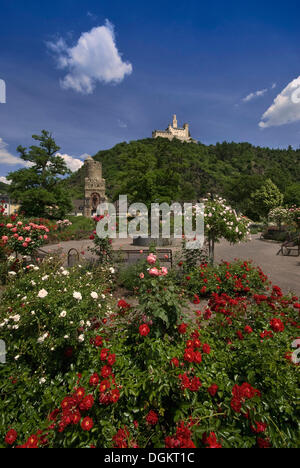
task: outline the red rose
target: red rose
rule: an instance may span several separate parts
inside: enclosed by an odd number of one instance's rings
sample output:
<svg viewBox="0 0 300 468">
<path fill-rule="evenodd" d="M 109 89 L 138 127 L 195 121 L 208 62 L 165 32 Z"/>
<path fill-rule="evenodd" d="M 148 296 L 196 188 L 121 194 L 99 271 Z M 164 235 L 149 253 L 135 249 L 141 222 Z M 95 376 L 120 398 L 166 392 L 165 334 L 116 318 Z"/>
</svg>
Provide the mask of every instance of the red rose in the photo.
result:
<svg viewBox="0 0 300 468">
<path fill-rule="evenodd" d="M 157 424 L 158 420 L 158 416 L 155 412 L 151 410 L 146 417 L 146 419 L 147 423 L 153 426 L 155 426 Z"/>
<path fill-rule="evenodd" d="M 115 364 L 116 360 L 116 355 L 114 354 L 110 354 L 107 359 L 108 364 L 111 366 L 113 366 Z"/>
<path fill-rule="evenodd" d="M 9 445 L 13 445 L 16 440 L 18 435 L 16 431 L 13 429 L 12 429 L 8 431 L 5 438 L 5 443 Z"/>
<path fill-rule="evenodd" d="M 109 377 L 112 373 L 112 368 L 109 366 L 104 366 L 101 371 L 101 375 L 104 379 L 105 378 Z"/>
<path fill-rule="evenodd" d="M 234 397 L 231 401 L 231 407 L 235 412 L 240 413 L 242 405 L 241 401 L 239 399 L 235 398 Z"/>
<path fill-rule="evenodd" d="M 97 347 L 101 347 L 103 344 L 103 340 L 101 336 L 96 336 L 94 340 L 94 345 Z"/>
<path fill-rule="evenodd" d="M 109 380 L 105 380 L 101 382 L 99 388 L 100 392 L 103 393 L 110 389 L 110 382 Z"/>
<path fill-rule="evenodd" d="M 210 346 L 207 344 L 203 344 L 203 345 L 202 349 L 203 353 L 208 354 L 210 354 L 211 350 Z"/>
<path fill-rule="evenodd" d="M 215 396 L 219 388 L 218 385 L 214 384 L 212 385 L 208 388 L 208 390 L 209 394 L 213 397 Z"/>
<path fill-rule="evenodd" d="M 192 348 L 188 348 L 185 350 L 184 359 L 184 360 L 191 363 L 194 362 L 194 352 Z"/>
<path fill-rule="evenodd" d="M 182 324 L 178 326 L 178 332 L 181 334 L 185 334 L 187 330 L 187 324 L 183 323 Z"/>
<path fill-rule="evenodd" d="M 120 393 L 118 389 L 114 389 L 113 391 L 112 389 L 111 396 L 111 402 L 113 403 L 117 403 L 120 397 Z"/>
<path fill-rule="evenodd" d="M 84 418 L 81 424 L 82 429 L 85 431 L 89 431 L 93 428 L 94 424 L 92 419 L 88 417 Z"/>
<path fill-rule="evenodd" d="M 82 401 L 79 406 L 80 410 L 84 411 L 88 411 L 89 410 L 93 407 L 94 403 L 94 397 L 91 395 L 87 395 Z"/>
<path fill-rule="evenodd" d="M 139 332 L 141 336 L 146 336 L 150 333 L 150 329 L 148 325 L 146 324 L 142 324 L 139 328 Z"/>
<path fill-rule="evenodd" d="M 170 364 L 171 362 L 171 366 L 172 364 L 176 367 L 179 367 L 179 360 L 176 358 L 172 358 Z"/>
<path fill-rule="evenodd" d="M 199 378 L 195 377 L 191 380 L 189 388 L 192 392 L 197 392 L 202 385 L 202 383 L 201 383 Z"/>
<path fill-rule="evenodd" d="M 101 350 L 100 357 L 101 361 L 103 361 L 107 360 L 109 353 L 109 349 L 104 348 L 104 349 Z"/>
<path fill-rule="evenodd" d="M 246 326 L 244 329 L 245 333 L 249 334 L 253 333 L 253 329 L 249 326 Z"/>
<path fill-rule="evenodd" d="M 97 373 L 95 373 L 90 377 L 89 384 L 91 386 L 97 386 L 99 382 L 99 377 Z"/>
<path fill-rule="evenodd" d="M 277 333 L 279 332 L 283 332 L 285 328 L 283 322 L 279 319 L 274 318 L 270 321 L 270 325 L 273 331 Z"/>
</svg>

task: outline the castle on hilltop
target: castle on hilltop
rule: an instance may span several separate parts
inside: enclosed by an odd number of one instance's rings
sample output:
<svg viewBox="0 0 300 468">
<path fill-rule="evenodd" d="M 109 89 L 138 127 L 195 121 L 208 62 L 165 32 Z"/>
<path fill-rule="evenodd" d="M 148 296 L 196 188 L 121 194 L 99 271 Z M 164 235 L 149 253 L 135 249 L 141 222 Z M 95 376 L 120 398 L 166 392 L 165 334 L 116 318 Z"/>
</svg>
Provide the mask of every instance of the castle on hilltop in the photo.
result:
<svg viewBox="0 0 300 468">
<path fill-rule="evenodd" d="M 170 140 L 172 140 L 175 138 L 183 142 L 193 143 L 197 143 L 197 141 L 191 138 L 190 132 L 189 129 L 189 124 L 185 123 L 181 129 L 180 127 L 179 129 L 177 119 L 175 114 L 173 117 L 173 124 L 169 124 L 168 128 L 165 131 L 161 130 L 157 130 L 153 131 L 152 136 L 154 138 L 163 137 L 161 138 L 166 138 Z"/>
</svg>

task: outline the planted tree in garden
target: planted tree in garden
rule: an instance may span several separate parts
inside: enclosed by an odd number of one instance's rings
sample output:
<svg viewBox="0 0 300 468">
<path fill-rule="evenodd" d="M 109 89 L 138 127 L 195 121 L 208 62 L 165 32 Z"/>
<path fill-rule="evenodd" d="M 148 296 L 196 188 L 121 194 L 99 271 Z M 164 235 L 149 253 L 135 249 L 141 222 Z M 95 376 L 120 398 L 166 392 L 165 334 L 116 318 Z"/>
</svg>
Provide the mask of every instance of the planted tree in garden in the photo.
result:
<svg viewBox="0 0 300 468">
<path fill-rule="evenodd" d="M 62 158 L 56 154 L 61 149 L 56 144 L 51 134 L 47 131 L 43 130 L 41 135 L 33 135 L 32 138 L 39 142 L 39 146 L 32 145 L 29 151 L 20 145 L 17 149 L 21 159 L 26 162 L 28 167 L 19 170 L 8 175 L 7 179 L 11 181 L 10 191 L 11 197 L 17 200 L 21 203 L 21 209 L 26 215 L 61 219 L 71 208 L 71 202 L 69 192 L 63 189 L 59 182 L 63 176 L 68 175 L 70 172 Z"/>
<path fill-rule="evenodd" d="M 277 225 L 280 230 L 283 224 L 289 224 L 293 221 L 293 217 L 289 209 L 280 206 L 270 211 L 269 216 L 269 220 L 275 222 Z"/>
<path fill-rule="evenodd" d="M 245 240 L 249 234 L 249 221 L 247 218 L 240 216 L 229 206 L 228 207 L 225 200 L 219 197 L 212 197 L 205 201 L 205 233 L 207 237 L 209 246 L 209 259 L 211 264 L 214 264 L 215 248 L 215 243 L 220 241 L 223 238 L 232 243 L 236 243 Z"/>
<path fill-rule="evenodd" d="M 282 205 L 284 196 L 283 195 L 278 188 L 272 181 L 271 179 L 267 179 L 265 183 L 262 187 L 251 194 L 252 204 L 254 210 L 256 210 L 258 214 L 262 217 L 267 217 L 268 213 L 273 209 Z"/>
</svg>

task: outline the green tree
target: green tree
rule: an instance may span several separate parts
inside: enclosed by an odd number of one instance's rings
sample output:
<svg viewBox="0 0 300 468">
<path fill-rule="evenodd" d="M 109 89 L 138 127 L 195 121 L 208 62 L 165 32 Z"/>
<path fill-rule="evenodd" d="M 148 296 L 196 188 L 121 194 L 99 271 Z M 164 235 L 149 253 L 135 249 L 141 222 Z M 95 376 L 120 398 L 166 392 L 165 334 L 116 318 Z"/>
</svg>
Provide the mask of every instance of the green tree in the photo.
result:
<svg viewBox="0 0 300 468">
<path fill-rule="evenodd" d="M 285 195 L 285 202 L 290 206 L 296 205 L 296 206 L 300 207 L 300 183 L 295 183 L 287 187 Z"/>
<path fill-rule="evenodd" d="M 39 142 L 39 146 L 32 145 L 29 150 L 21 146 L 17 148 L 20 158 L 27 163 L 29 167 L 21 169 L 15 172 L 9 174 L 8 178 L 11 182 L 10 191 L 11 197 L 19 201 L 21 205 L 21 210 L 28 216 L 34 216 L 54 218 L 58 219 L 64 216 L 71 208 L 71 201 L 68 191 L 64 190 L 60 182 L 62 177 L 71 174 L 64 161 L 57 153 L 61 149 L 56 144 L 51 134 L 47 131 L 43 130 L 41 135 L 33 135 L 32 138 Z"/>
<path fill-rule="evenodd" d="M 267 179 L 262 187 L 251 194 L 251 201 L 252 209 L 256 211 L 259 216 L 263 217 L 267 217 L 268 213 L 273 209 L 277 207 L 282 205 L 284 196 L 283 195 L 278 188 L 272 181 L 271 179 Z"/>
</svg>

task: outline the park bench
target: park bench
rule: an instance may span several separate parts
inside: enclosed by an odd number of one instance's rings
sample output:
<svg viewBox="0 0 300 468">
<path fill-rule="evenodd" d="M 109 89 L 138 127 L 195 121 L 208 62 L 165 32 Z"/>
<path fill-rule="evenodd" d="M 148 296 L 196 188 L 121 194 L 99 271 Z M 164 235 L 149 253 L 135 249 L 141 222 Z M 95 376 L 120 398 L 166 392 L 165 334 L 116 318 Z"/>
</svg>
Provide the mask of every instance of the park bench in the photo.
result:
<svg viewBox="0 0 300 468">
<path fill-rule="evenodd" d="M 299 256 L 300 254 L 300 234 L 298 233 L 296 234 L 290 234 L 288 239 L 284 242 L 282 244 L 280 249 L 277 253 L 277 255 L 290 256 L 291 254 L 295 256 Z"/>
</svg>

